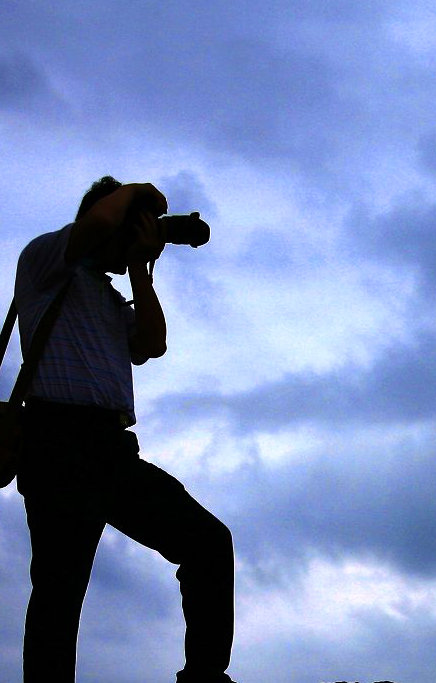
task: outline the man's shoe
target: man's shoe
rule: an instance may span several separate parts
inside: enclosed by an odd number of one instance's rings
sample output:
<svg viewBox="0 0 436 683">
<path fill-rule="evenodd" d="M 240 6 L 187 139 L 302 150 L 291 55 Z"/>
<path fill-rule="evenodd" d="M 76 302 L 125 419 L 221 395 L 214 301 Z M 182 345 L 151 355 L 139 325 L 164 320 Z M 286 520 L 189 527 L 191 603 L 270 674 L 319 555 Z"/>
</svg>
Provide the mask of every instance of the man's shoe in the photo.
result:
<svg viewBox="0 0 436 683">
<path fill-rule="evenodd" d="M 206 674 L 207 678 L 206 679 L 204 674 L 191 674 L 183 670 L 178 672 L 176 678 L 176 683 L 236 683 L 228 675 L 224 673 L 216 675 L 211 676 Z"/>
</svg>

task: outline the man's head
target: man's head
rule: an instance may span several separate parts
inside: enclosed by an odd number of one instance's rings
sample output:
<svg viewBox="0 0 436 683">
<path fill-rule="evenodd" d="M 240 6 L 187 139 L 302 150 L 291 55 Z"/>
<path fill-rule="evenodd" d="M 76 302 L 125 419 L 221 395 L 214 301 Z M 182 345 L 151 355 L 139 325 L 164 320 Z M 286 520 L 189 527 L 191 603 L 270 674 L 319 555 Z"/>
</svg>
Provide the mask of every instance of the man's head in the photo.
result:
<svg viewBox="0 0 436 683">
<path fill-rule="evenodd" d="M 167 210 L 167 201 L 163 194 L 150 183 L 124 185 L 111 176 L 104 176 L 93 184 L 83 197 L 76 216 L 76 221 L 80 222 L 85 215 L 86 231 L 89 227 L 86 217 L 91 213 L 91 226 L 92 224 L 92 209 L 95 204 L 100 202 L 104 203 L 106 214 L 108 210 L 114 212 L 114 219 L 109 221 L 109 230 L 100 237 L 101 241 L 88 254 L 91 266 L 97 270 L 122 274 L 126 273 L 128 261 L 137 247 L 141 249 L 143 259 L 149 253 L 144 246 L 144 235 L 141 241 L 138 236 L 140 232 L 139 223 L 152 221 L 154 225 L 152 232 L 156 232 L 156 218 Z M 157 246 L 162 240 L 155 235 L 151 241 L 157 243 L 151 249 L 153 254 L 158 251 Z M 117 196 L 106 200 L 104 199 L 113 194 Z M 162 243 L 159 253 L 164 245 Z"/>
<path fill-rule="evenodd" d="M 126 266 L 124 256 L 128 243 L 122 230 L 117 230 L 113 235 L 104 242 L 93 252 L 92 256 L 95 266 L 100 270 L 121 274 L 125 274 L 126 270 Z M 104 176 L 93 183 L 82 199 L 75 219 L 76 221 L 83 217 L 92 207 L 96 203 L 100 200 L 109 195 L 122 186 L 122 183 L 111 176 Z"/>
<path fill-rule="evenodd" d="M 111 176 L 105 176 L 94 182 L 90 188 L 85 194 L 82 199 L 75 220 L 80 219 L 97 201 L 110 194 L 123 185 L 121 183 Z"/>
</svg>

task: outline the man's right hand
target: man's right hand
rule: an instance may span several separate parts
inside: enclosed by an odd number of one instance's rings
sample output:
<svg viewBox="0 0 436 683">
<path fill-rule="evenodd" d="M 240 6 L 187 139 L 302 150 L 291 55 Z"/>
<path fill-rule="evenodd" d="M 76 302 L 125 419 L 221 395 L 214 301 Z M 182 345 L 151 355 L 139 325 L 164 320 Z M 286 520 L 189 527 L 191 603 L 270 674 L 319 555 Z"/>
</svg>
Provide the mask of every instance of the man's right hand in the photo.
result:
<svg viewBox="0 0 436 683">
<path fill-rule="evenodd" d="M 109 195 L 96 202 L 85 215 L 94 216 L 99 220 L 103 219 L 107 221 L 114 230 L 121 226 L 125 222 L 129 210 L 134 207 L 144 211 L 148 211 L 156 218 L 167 212 L 168 207 L 166 198 L 155 186 L 150 183 L 134 183 L 124 185 L 119 188 Z"/>
<path fill-rule="evenodd" d="M 137 215 L 132 227 L 134 237 L 132 242 L 126 252 L 126 263 L 129 268 L 137 262 L 142 263 L 146 263 L 159 258 L 165 246 L 165 242 L 161 234 L 157 221 L 151 211 L 140 211 Z"/>
<path fill-rule="evenodd" d="M 141 184 L 131 184 L 125 185 L 120 188 L 114 194 L 126 188 L 130 188 L 126 193 L 126 198 L 128 202 L 127 210 L 130 208 L 132 203 L 138 206 L 141 210 L 150 212 L 155 218 L 167 213 L 168 209 L 168 206 L 166 198 L 155 186 L 150 183 L 143 183 Z M 131 200 L 129 202 L 129 190 L 132 194 Z"/>
<path fill-rule="evenodd" d="M 129 210 L 134 206 L 138 206 L 143 211 L 148 211 L 155 218 L 167 212 L 168 208 L 166 197 L 151 183 L 132 183 L 120 187 L 110 194 L 96 202 L 79 220 L 75 222 L 71 230 L 70 239 L 66 254 L 67 263 L 72 263 L 91 253 L 110 237 L 119 228 L 125 223 Z"/>
</svg>

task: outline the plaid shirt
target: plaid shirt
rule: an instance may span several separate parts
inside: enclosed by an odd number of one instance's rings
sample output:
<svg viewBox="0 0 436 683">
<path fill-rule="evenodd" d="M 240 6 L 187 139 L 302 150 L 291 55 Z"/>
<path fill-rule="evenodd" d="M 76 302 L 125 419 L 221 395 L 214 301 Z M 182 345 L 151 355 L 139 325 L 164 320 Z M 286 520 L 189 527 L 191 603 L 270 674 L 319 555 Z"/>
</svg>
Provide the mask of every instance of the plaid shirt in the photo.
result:
<svg viewBox="0 0 436 683">
<path fill-rule="evenodd" d="M 64 257 L 72 225 L 68 225 L 60 230 L 42 235 L 31 241 L 22 252 L 18 262 L 15 286 L 15 299 L 17 308 L 22 352 L 24 357 L 39 320 L 59 289 L 70 275 L 75 273 L 38 366 L 28 395 L 63 403 L 98 406 L 127 413 L 133 425 L 135 421 L 131 361 L 128 339 L 134 330 L 134 311 L 111 283 L 111 278 L 100 274 L 83 264 L 67 267 Z"/>
</svg>

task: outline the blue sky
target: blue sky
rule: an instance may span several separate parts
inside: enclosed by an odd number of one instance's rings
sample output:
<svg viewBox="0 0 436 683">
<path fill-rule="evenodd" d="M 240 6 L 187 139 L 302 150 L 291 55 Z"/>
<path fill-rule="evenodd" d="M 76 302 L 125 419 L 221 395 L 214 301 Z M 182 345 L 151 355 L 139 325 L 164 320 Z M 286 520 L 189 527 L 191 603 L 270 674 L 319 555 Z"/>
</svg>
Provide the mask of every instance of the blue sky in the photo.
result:
<svg viewBox="0 0 436 683">
<path fill-rule="evenodd" d="M 5 314 L 11 298 L 17 257 L 30 238 L 71 222 L 83 193 L 95 179 L 110 173 L 123 182 L 152 182 L 167 195 L 171 213 L 199 210 L 212 227 L 212 242 L 198 250 L 168 245 L 155 268 L 155 284 L 166 312 L 169 334 L 167 355 L 135 370 L 137 429 L 143 456 L 178 476 L 198 499 L 233 529 L 237 556 L 237 627 L 231 674 L 240 683 L 317 683 L 335 681 L 434 683 L 436 676 L 436 433 L 435 292 L 436 222 L 436 12 L 429 0 L 345 0 L 197 1 L 63 2 L 4 0 L 0 13 L 0 219 L 1 315 Z M 79 648 L 78 683 L 167 683 L 183 662 L 183 628 L 174 566 L 108 528 L 101 542 L 83 614 Z M 22 628 L 29 589 L 29 546 L 22 501 L 13 484 L 0 492 L 0 681 L 19 683 Z M 0 377 L 1 396 L 6 399 L 21 359 L 15 335 Z M 115 278 L 121 292 L 130 295 L 125 278 Z"/>
</svg>

